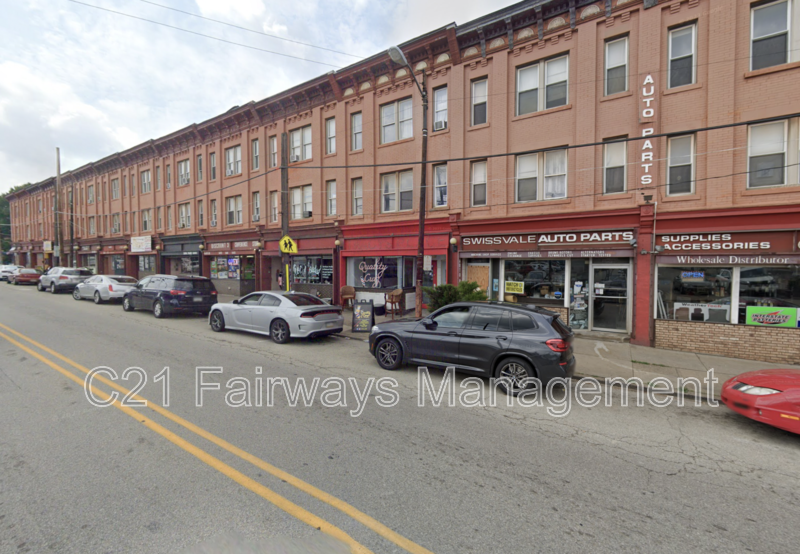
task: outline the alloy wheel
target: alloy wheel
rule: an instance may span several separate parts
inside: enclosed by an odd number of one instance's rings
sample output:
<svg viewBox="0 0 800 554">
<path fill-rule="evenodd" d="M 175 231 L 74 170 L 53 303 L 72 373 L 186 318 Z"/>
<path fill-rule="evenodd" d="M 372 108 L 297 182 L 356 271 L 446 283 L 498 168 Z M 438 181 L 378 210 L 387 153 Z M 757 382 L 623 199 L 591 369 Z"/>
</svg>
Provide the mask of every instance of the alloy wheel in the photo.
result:
<svg viewBox="0 0 800 554">
<path fill-rule="evenodd" d="M 396 343 L 390 340 L 386 340 L 381 342 L 378 349 L 378 359 L 382 367 L 392 367 L 397 363 L 399 356 L 399 350 Z"/>
<path fill-rule="evenodd" d="M 272 337 L 275 342 L 281 344 L 285 343 L 288 339 L 288 329 L 285 322 L 281 321 L 275 321 L 272 326 Z"/>
<path fill-rule="evenodd" d="M 96 291 L 94 295 L 94 300 L 95 304 L 99 304 L 98 305 L 102 303 L 102 299 L 100 295 L 99 291 Z"/>
<path fill-rule="evenodd" d="M 528 373 L 525 367 L 520 364 L 512 361 L 503 367 L 500 373 L 500 377 L 509 380 L 509 389 L 514 390 L 525 389 L 524 380 L 529 377 Z"/>
<path fill-rule="evenodd" d="M 153 313 L 156 318 L 160 318 L 163 317 L 163 306 L 161 302 L 159 301 L 160 302 L 156 302 L 153 309 Z"/>
<path fill-rule="evenodd" d="M 77 287 L 74 290 L 73 288 L 73 293 L 72 295 L 75 300 L 80 300 L 81 298 L 80 293 Z"/>
<path fill-rule="evenodd" d="M 212 330 L 216 332 L 220 332 L 224 330 L 224 319 L 220 311 L 214 311 L 211 316 L 211 326 Z"/>
<path fill-rule="evenodd" d="M 54 283 L 51 283 L 49 290 L 50 293 L 52 294 L 56 294 L 56 288 Z"/>
</svg>

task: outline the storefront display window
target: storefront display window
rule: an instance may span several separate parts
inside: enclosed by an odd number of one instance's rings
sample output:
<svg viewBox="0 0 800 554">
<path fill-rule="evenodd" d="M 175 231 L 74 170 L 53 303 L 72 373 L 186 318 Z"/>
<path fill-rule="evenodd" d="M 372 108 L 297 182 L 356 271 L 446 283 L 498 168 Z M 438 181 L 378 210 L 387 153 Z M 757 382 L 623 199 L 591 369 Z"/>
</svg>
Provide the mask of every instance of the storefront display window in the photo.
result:
<svg viewBox="0 0 800 554">
<path fill-rule="evenodd" d="M 347 281 L 350 286 L 370 288 L 398 288 L 414 286 L 414 279 L 416 263 L 415 257 L 359 257 L 348 259 Z"/>
<path fill-rule="evenodd" d="M 517 259 L 505 260 L 505 288 L 506 294 L 514 294 L 519 302 L 534 300 L 541 303 L 550 303 L 563 305 L 566 264 L 564 260 Z"/>
<path fill-rule="evenodd" d="M 798 316 L 800 309 L 800 266 L 784 266 L 782 267 L 742 267 L 739 271 L 739 311 L 738 324 L 765 326 L 800 327 Z"/>
<path fill-rule="evenodd" d="M 211 279 L 239 279 L 241 267 L 240 262 L 240 257 L 236 256 L 231 257 L 216 257 L 211 259 Z"/>
<path fill-rule="evenodd" d="M 574 328 L 579 329 L 587 329 L 589 324 L 589 304 L 590 295 L 589 287 L 590 283 L 589 278 L 590 261 L 585 259 L 571 259 L 570 287 L 569 291 L 570 301 L 569 324 Z"/>
<path fill-rule="evenodd" d="M 185 257 L 180 257 L 180 273 L 187 275 L 200 275 L 200 256 L 189 256 Z"/>
<path fill-rule="evenodd" d="M 657 315 L 659 319 L 671 319 L 689 321 L 703 321 L 721 323 L 728 323 L 732 320 L 730 310 L 733 267 L 666 267 L 660 266 L 658 271 Z"/>
<path fill-rule="evenodd" d="M 318 256 L 296 256 L 292 258 L 292 282 L 298 284 L 332 284 L 333 280 L 333 259 L 330 257 Z"/>
</svg>

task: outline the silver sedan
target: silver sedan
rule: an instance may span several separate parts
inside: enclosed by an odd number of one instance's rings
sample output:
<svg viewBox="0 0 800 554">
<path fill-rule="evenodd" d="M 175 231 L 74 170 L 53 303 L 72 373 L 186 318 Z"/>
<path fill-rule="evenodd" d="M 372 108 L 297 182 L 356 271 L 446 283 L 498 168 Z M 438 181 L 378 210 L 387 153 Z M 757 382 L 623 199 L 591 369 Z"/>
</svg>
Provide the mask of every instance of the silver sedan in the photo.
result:
<svg viewBox="0 0 800 554">
<path fill-rule="evenodd" d="M 216 304 L 209 315 L 209 323 L 213 331 L 221 332 L 227 329 L 246 331 L 269 336 L 277 343 L 284 344 L 292 338 L 313 338 L 342 332 L 344 324 L 341 307 L 331 305 L 312 295 L 301 293 L 277 291 L 263 291 L 252 293 L 230 303 Z"/>
<path fill-rule="evenodd" d="M 115 275 L 97 275 L 89 278 L 77 285 L 73 291 L 73 298 L 76 300 L 91 299 L 97 304 L 113 300 L 121 301 L 124 295 L 129 291 L 135 288 L 138 281 L 134 278 L 129 276 Z"/>
</svg>

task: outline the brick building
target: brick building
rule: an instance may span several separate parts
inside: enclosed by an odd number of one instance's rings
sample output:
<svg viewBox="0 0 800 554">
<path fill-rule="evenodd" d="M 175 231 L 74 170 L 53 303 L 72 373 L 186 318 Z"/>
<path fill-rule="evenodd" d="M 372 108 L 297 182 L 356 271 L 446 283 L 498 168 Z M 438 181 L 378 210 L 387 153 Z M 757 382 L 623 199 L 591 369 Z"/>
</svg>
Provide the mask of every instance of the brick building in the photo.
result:
<svg viewBox="0 0 800 554">
<path fill-rule="evenodd" d="M 430 99 L 425 277 L 428 284 L 475 280 L 495 298 L 540 304 L 559 311 L 576 329 L 627 332 L 633 342 L 747 357 L 747 338 L 763 332 L 782 344 L 799 344 L 796 306 L 800 306 L 800 32 L 800 0 L 747 1 L 743 0 L 527 0 L 462 25 L 449 25 L 400 45 Z M 407 70 L 382 54 L 63 174 L 62 212 L 74 211 L 74 241 L 69 243 L 69 218 L 63 219 L 61 244 L 83 265 L 140 277 L 153 271 L 210 275 L 222 292 L 240 293 L 278 286 L 280 221 L 285 215 L 299 248 L 288 277 L 293 287 L 336 299 L 340 286 L 353 284 L 362 298 L 382 298 L 382 291 L 406 287 L 406 304 L 413 303 L 422 127 L 421 98 Z M 53 203 L 53 178 L 11 195 L 12 235 L 19 261 L 36 264 L 53 232 L 52 220 L 32 209 L 39 199 Z M 287 135 L 289 214 L 280 213 L 282 136 Z M 796 361 L 796 347 L 770 355 L 776 361 Z M 762 315 L 773 308 L 785 329 Z M 699 333 L 719 340 L 685 340 Z M 74 190 L 74 210 L 66 204 Z"/>
</svg>

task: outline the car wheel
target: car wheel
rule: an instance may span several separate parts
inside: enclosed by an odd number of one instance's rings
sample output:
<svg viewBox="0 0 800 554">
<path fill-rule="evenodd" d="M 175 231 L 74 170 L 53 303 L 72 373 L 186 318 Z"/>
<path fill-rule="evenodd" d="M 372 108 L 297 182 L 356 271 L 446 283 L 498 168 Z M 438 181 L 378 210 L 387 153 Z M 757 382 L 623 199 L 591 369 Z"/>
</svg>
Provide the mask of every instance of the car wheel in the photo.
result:
<svg viewBox="0 0 800 554">
<path fill-rule="evenodd" d="M 399 368 L 402 363 L 402 351 L 398 342 L 394 339 L 390 338 L 386 338 L 379 341 L 376 346 L 375 355 L 379 364 L 383 369 L 390 370 L 395 370 Z"/>
<path fill-rule="evenodd" d="M 122 304 L 123 308 L 124 311 L 131 312 L 135 310 L 135 309 L 131 302 L 130 298 L 126 297 L 125 297 Z"/>
<path fill-rule="evenodd" d="M 270 330 L 270 334 L 273 341 L 279 344 L 284 344 L 288 342 L 290 338 L 290 330 L 288 325 L 285 321 L 281 320 L 275 320 L 271 325 Z"/>
<path fill-rule="evenodd" d="M 221 311 L 217 310 L 212 312 L 210 319 L 210 324 L 213 331 L 217 332 L 221 332 L 225 330 L 225 326 L 224 317 Z"/>
<path fill-rule="evenodd" d="M 102 304 L 103 301 L 99 292 L 100 291 L 96 291 L 94 294 L 94 303 L 98 305 L 101 304 Z"/>
<path fill-rule="evenodd" d="M 13 283 L 14 286 L 18 286 L 19 284 L 15 279 Z"/>
<path fill-rule="evenodd" d="M 44 292 L 44 287 L 43 287 L 41 282 L 38 282 L 36 286 L 38 291 L 40 292 Z"/>
<path fill-rule="evenodd" d="M 73 290 L 72 297 L 76 300 L 81 300 L 81 298 L 79 290 L 76 288 L 74 289 Z"/>
<path fill-rule="evenodd" d="M 49 288 L 49 292 L 52 294 L 56 294 L 57 292 L 56 287 L 54 283 L 51 283 Z"/>
<path fill-rule="evenodd" d="M 508 358 L 501 361 L 497 369 L 496 376 L 500 380 L 498 384 L 505 393 L 516 397 L 525 391 L 533 389 L 535 385 L 529 381 L 536 377 L 532 366 L 526 361 L 520 358 Z"/>
<path fill-rule="evenodd" d="M 156 301 L 153 307 L 153 315 L 157 318 L 162 318 L 165 316 L 164 312 L 163 303 L 159 300 L 160 301 Z"/>
</svg>

